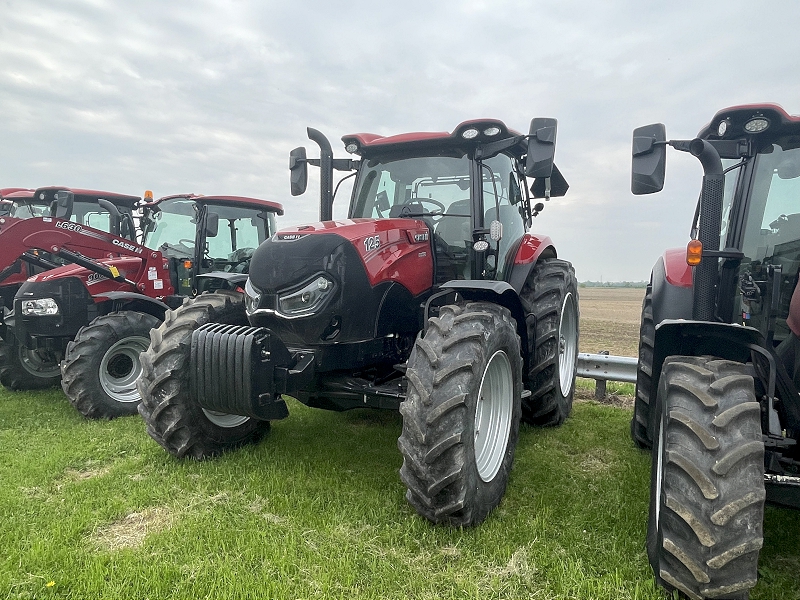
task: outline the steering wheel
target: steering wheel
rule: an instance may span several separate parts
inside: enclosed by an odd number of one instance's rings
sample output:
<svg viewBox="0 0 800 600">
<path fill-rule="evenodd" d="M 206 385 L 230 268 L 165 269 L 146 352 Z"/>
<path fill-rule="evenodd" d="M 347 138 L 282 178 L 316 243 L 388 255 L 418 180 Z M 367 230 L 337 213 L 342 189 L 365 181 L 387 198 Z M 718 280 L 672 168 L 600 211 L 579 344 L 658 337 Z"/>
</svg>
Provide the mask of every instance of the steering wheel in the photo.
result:
<svg viewBox="0 0 800 600">
<path fill-rule="evenodd" d="M 194 247 L 195 241 L 191 239 L 183 238 L 178 240 L 177 244 L 189 247 Z"/>
<path fill-rule="evenodd" d="M 431 213 L 437 216 L 440 214 L 445 214 L 446 208 L 443 203 L 440 202 L 431 198 L 414 198 L 418 203 L 423 204 L 428 203 L 434 205 L 441 213 Z"/>
</svg>

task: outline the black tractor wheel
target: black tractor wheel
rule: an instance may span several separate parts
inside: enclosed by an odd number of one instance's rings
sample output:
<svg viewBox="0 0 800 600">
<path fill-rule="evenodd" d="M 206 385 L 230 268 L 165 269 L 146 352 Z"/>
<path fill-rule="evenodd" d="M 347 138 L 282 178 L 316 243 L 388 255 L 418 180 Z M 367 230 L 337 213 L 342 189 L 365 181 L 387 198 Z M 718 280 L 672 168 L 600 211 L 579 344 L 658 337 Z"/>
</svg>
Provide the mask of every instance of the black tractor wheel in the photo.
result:
<svg viewBox="0 0 800 600">
<path fill-rule="evenodd" d="M 248 325 L 242 294 L 224 290 L 206 293 L 184 302 L 177 310 L 167 312 L 163 325 L 151 331 L 149 348 L 141 355 L 142 373 L 138 381 L 138 388 L 142 398 L 138 411 L 145 420 L 148 434 L 171 454 L 177 457 L 206 458 L 245 444 L 258 441 L 270 427 L 269 422 L 256 420 L 249 417 L 207 410 L 198 405 L 189 395 L 188 367 L 192 332 L 200 326 L 210 322 L 237 325 Z"/>
<path fill-rule="evenodd" d="M 513 460 L 519 432 L 522 360 L 515 323 L 508 310 L 491 302 L 442 306 L 439 316 L 430 318 L 425 336 L 418 336 L 408 362 L 408 394 L 400 409 L 403 419 L 403 429 L 397 444 L 404 458 L 400 476 L 407 489 L 406 498 L 420 515 L 435 523 L 445 523 L 456 526 L 471 526 L 482 522 L 504 496 Z"/>
<path fill-rule="evenodd" d="M 136 386 L 136 382 L 141 373 L 140 353 L 144 352 L 150 344 L 150 331 L 160 325 L 161 320 L 149 314 L 133 311 L 120 311 L 98 317 L 79 330 L 74 340 L 68 344 L 64 359 L 61 364 L 62 388 L 72 405 L 87 418 L 111 418 L 135 414 L 141 398 Z"/>
<path fill-rule="evenodd" d="M 12 333 L 6 333 L 7 340 L 0 340 L 0 384 L 11 390 L 21 390 L 42 389 L 57 386 L 60 379 L 60 373 L 59 362 L 49 353 L 36 350 L 29 350 L 20 346 Z"/>
<path fill-rule="evenodd" d="M 631 436 L 635 444 L 642 449 L 651 449 L 653 435 L 650 424 L 651 413 L 650 408 L 652 381 L 653 354 L 655 330 L 652 303 L 652 284 L 648 284 L 642 306 L 640 330 L 634 409 L 630 427 Z"/>
<path fill-rule="evenodd" d="M 522 420 L 529 424 L 543 426 L 556 426 L 562 424 L 571 413 L 577 368 L 579 333 L 579 312 L 577 282 L 573 267 L 569 262 L 553 258 L 541 260 L 534 268 L 520 295 L 524 309 L 529 316 L 528 321 L 529 368 L 524 378 L 525 388 L 531 392 L 530 396 L 522 401 Z"/>
<path fill-rule="evenodd" d="M 662 371 L 655 408 L 658 412 L 654 436 L 647 545 L 648 556 L 658 583 L 670 590 L 677 590 L 691 598 L 748 598 L 749 589 L 756 585 L 758 557 L 763 541 L 762 535 L 765 494 L 764 479 L 764 445 L 762 440 L 760 404 L 755 400 L 752 372 L 747 365 L 710 357 L 680 357 L 667 358 Z"/>
</svg>

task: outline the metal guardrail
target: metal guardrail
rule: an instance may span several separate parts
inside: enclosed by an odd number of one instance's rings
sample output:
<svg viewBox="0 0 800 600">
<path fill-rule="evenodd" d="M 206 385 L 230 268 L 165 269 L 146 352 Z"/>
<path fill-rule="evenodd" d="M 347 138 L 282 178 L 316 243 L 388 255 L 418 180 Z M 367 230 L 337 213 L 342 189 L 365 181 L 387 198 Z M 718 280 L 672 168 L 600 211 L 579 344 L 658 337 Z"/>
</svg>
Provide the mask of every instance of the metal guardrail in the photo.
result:
<svg viewBox="0 0 800 600">
<path fill-rule="evenodd" d="M 638 359 L 630 357 L 613 356 L 606 353 L 594 354 L 578 353 L 577 376 L 594 379 L 596 383 L 595 398 L 602 399 L 606 396 L 606 381 L 612 381 L 631 383 L 636 383 Z"/>
<path fill-rule="evenodd" d="M 599 354 L 579 353 L 578 358 L 577 376 L 598 380 L 636 383 L 637 369 L 637 358 Z"/>
</svg>

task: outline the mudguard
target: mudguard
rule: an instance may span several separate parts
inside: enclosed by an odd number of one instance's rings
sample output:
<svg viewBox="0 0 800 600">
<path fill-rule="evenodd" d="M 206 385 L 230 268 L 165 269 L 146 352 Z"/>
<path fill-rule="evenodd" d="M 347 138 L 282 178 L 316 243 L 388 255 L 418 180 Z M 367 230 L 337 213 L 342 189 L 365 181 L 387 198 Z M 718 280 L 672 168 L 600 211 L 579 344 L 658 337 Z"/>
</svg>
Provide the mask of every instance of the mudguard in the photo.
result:
<svg viewBox="0 0 800 600">
<path fill-rule="evenodd" d="M 656 325 L 665 320 L 672 319 L 692 319 L 693 306 L 692 269 L 686 263 L 684 249 L 672 249 L 666 251 L 654 265 L 651 276 L 653 319 Z"/>
<path fill-rule="evenodd" d="M 492 302 L 508 308 L 517 324 L 517 332 L 520 337 L 520 345 L 524 361 L 528 360 L 524 349 L 528 348 L 528 337 L 524 310 L 518 293 L 510 283 L 504 281 L 482 280 L 451 280 L 441 286 L 440 291 L 453 290 L 465 299 L 470 300 Z M 425 318 L 426 324 L 428 315 L 426 313 Z"/>
</svg>

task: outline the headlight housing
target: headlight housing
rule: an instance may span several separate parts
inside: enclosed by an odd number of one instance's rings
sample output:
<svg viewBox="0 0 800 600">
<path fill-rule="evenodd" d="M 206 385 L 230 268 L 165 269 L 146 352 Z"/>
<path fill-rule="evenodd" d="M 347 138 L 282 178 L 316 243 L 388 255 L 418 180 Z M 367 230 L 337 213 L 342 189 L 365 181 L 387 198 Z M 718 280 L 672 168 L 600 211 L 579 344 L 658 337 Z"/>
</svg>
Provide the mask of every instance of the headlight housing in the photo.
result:
<svg viewBox="0 0 800 600">
<path fill-rule="evenodd" d="M 291 292 L 278 295 L 278 312 L 287 316 L 299 316 L 312 313 L 319 308 L 332 293 L 335 287 L 334 282 L 325 276 L 320 274 L 313 279 L 301 288 Z"/>
<path fill-rule="evenodd" d="M 21 313 L 25 316 L 52 316 L 60 314 L 58 305 L 53 298 L 41 298 L 43 299 L 21 300 Z"/>
<path fill-rule="evenodd" d="M 246 313 L 251 314 L 259 307 L 261 299 L 262 293 L 253 286 L 249 278 L 246 281 L 244 288 L 244 296 Z"/>
</svg>

